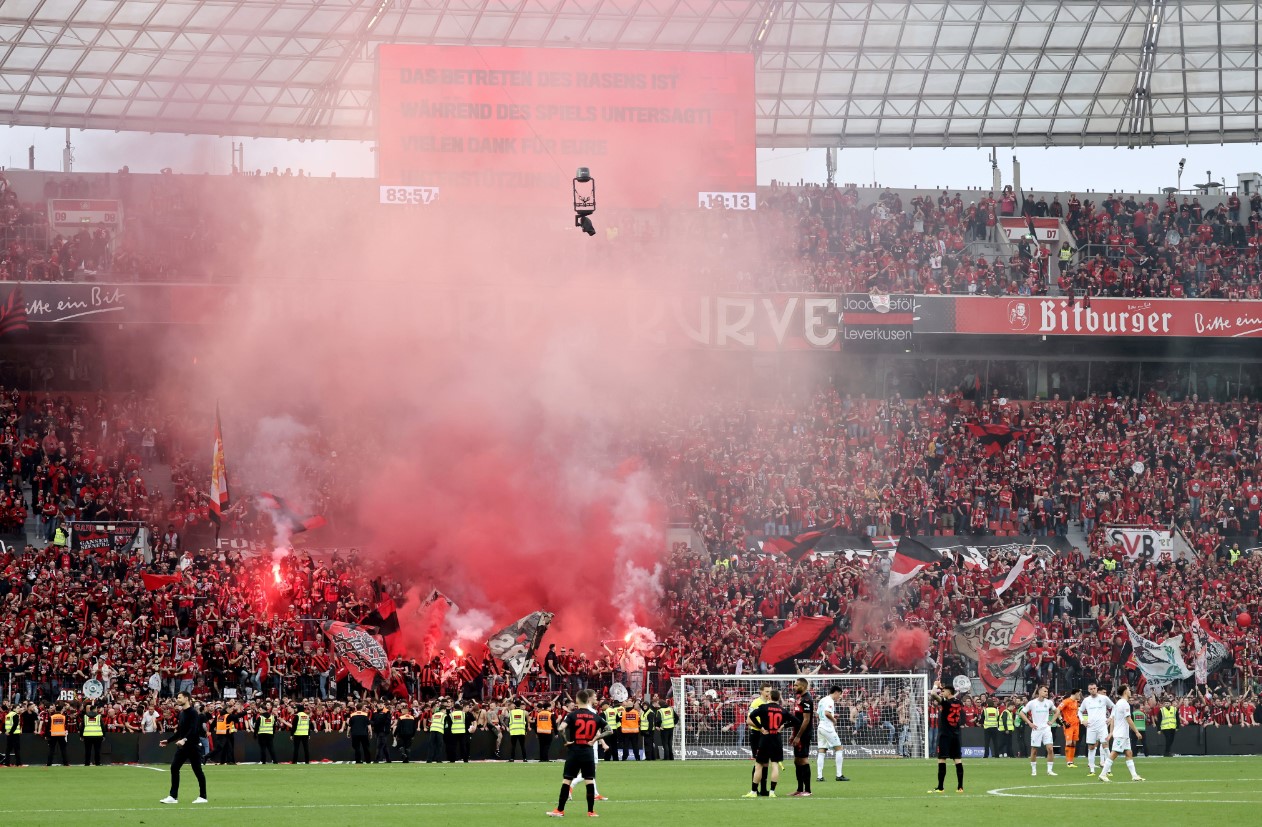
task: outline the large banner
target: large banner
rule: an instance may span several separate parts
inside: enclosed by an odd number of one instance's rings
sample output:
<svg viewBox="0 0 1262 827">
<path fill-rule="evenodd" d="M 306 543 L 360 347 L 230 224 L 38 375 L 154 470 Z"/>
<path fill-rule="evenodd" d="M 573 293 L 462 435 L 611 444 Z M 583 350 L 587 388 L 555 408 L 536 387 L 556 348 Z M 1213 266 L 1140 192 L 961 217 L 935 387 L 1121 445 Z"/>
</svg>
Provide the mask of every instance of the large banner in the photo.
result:
<svg viewBox="0 0 1262 827">
<path fill-rule="evenodd" d="M 1166 684 L 1192 676 L 1192 670 L 1188 669 L 1183 659 L 1180 637 L 1172 637 L 1159 643 L 1145 638 L 1134 629 L 1127 617 L 1123 616 L 1123 620 L 1128 633 L 1134 659 L 1140 671 L 1151 688 L 1158 689 Z"/>
<path fill-rule="evenodd" d="M 1024 664 L 1025 653 L 1035 639 L 1036 622 L 1031 603 L 1025 603 L 979 619 L 958 625 L 955 630 L 954 645 L 958 653 L 978 663 L 979 676 L 987 692 L 995 693 L 1007 679 L 1016 677 Z"/>
<path fill-rule="evenodd" d="M 380 182 L 385 187 L 412 186 L 438 189 L 437 203 L 531 205 L 567 203 L 576 167 L 589 167 L 597 182 L 597 201 L 624 208 L 695 207 L 702 193 L 720 198 L 729 208 L 751 208 L 756 197 L 754 55 L 747 53 L 708 53 L 446 46 L 389 44 L 378 47 L 377 123 Z"/>
<path fill-rule="evenodd" d="M 0 305 L 16 290 L 20 289 L 29 323 L 91 322 L 117 324 L 127 323 L 200 324 L 213 322 L 221 318 L 225 302 L 225 288 L 208 285 L 96 284 L 64 282 L 25 282 L 19 285 L 0 285 Z"/>
<path fill-rule="evenodd" d="M 1106 527 L 1105 534 L 1110 544 L 1120 545 L 1127 559 L 1132 561 L 1141 558 L 1156 560 L 1168 557 L 1172 560 L 1193 559 L 1197 556 L 1184 538 L 1181 531 L 1164 528 L 1137 527 L 1114 525 Z"/>
<path fill-rule="evenodd" d="M 1262 302 L 1244 302 L 1224 300 L 1093 298 L 1088 305 L 1081 298 L 1071 304 L 1066 297 L 918 296 L 916 334 L 959 333 L 963 334 L 1076 336 L 1262 338 Z"/>
<path fill-rule="evenodd" d="M 72 549 L 81 552 L 89 552 L 106 550 L 120 553 L 133 548 L 140 532 L 141 524 L 85 523 L 77 522 L 68 524 L 70 530 Z"/>
<path fill-rule="evenodd" d="M 520 682 L 526 674 L 530 660 L 547 630 L 553 617 L 551 613 L 537 611 L 524 617 L 495 633 L 486 643 L 491 655 L 502 661 L 505 668 L 514 676 L 514 683 Z"/>
</svg>

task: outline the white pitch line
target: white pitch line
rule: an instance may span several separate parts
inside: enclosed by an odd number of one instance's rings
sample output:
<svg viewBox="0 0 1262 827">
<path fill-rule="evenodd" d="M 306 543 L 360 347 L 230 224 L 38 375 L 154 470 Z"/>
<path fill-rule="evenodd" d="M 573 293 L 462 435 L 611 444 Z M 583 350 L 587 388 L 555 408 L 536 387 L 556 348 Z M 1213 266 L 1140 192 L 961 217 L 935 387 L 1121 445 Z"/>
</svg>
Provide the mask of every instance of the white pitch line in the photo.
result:
<svg viewBox="0 0 1262 827">
<path fill-rule="evenodd" d="M 1007 797 L 1031 799 L 1064 800 L 1081 802 L 1102 801 L 1111 802 L 1115 801 L 1165 804 L 1170 803 L 1207 804 L 1262 804 L 1262 799 L 1241 800 L 1217 799 L 1210 801 L 1191 799 L 1147 796 L 1142 798 L 1108 796 L 1107 798 L 1095 798 L 1078 795 L 1069 795 L 1022 793 L 1008 792 L 1012 790 L 1047 789 L 1055 790 L 1070 787 L 1092 787 L 1101 788 L 1105 782 L 1094 781 L 1057 784 L 1051 787 L 1040 785 L 1028 785 L 989 789 L 986 794 L 1001 797 Z M 1224 781 L 1254 782 L 1262 780 L 1257 778 L 1231 779 L 1185 779 L 1143 781 L 1144 786 L 1159 784 L 1220 783 Z M 1124 785 L 1136 783 L 1123 780 L 1113 783 Z"/>
</svg>

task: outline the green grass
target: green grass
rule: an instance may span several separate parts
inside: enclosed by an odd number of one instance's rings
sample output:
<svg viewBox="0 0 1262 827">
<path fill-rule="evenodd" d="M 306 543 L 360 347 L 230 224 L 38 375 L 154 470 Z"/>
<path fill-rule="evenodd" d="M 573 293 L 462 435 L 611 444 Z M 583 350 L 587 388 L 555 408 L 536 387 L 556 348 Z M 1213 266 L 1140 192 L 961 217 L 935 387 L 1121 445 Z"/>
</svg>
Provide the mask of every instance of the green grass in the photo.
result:
<svg viewBox="0 0 1262 827">
<path fill-rule="evenodd" d="M 748 789 L 748 764 L 739 762 L 600 763 L 600 790 L 612 800 L 597 804 L 603 822 L 613 824 L 696 825 L 701 819 L 727 827 L 776 823 L 824 823 L 841 819 L 864 824 L 970 824 L 1062 823 L 1067 816 L 1107 824 L 1177 820 L 1180 824 L 1252 824 L 1262 806 L 1262 758 L 1246 758 L 1138 759 L 1146 784 L 1131 783 L 1123 765 L 1116 766 L 1112 785 L 1087 777 L 1085 763 L 1070 771 L 1058 760 L 1059 777 L 1030 776 L 1028 762 L 1008 759 L 966 761 L 966 794 L 927 795 L 936 780 L 936 765 L 925 761 L 847 761 L 848 783 L 833 782 L 831 760 L 811 799 L 788 798 L 795 785 L 789 764 L 779 799 L 739 799 Z M 487 825 L 546 824 L 560 784 L 561 763 L 548 764 L 386 765 L 237 766 L 207 768 L 211 804 L 194 807 L 195 781 L 185 768 L 179 806 L 158 805 L 167 790 L 167 768 L 120 767 L 0 769 L 0 825 L 99 824 L 265 824 L 269 827 L 422 823 L 434 825 Z M 586 821 L 581 799 L 567 809 L 567 819 Z M 954 771 L 948 773 L 948 788 L 954 789 Z"/>
</svg>

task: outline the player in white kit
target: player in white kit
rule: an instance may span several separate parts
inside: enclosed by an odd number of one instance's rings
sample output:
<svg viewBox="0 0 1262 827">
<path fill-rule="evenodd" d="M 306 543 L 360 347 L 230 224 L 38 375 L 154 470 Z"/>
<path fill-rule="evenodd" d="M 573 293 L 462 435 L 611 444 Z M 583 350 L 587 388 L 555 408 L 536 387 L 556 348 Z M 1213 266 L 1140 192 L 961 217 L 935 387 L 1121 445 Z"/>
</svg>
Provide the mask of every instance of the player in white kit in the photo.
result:
<svg viewBox="0 0 1262 827">
<path fill-rule="evenodd" d="M 844 756 L 843 749 L 837 728 L 836 708 L 842 694 L 841 686 L 834 685 L 830 689 L 828 695 L 820 699 L 817 708 L 818 719 L 817 734 L 818 747 L 817 760 L 817 780 L 823 781 L 826 754 L 830 752 L 834 755 L 837 781 L 850 781 L 843 773 Z"/>
<path fill-rule="evenodd" d="M 1088 694 L 1079 705 L 1079 719 L 1086 722 L 1086 738 L 1089 775 L 1094 775 L 1096 767 L 1096 755 L 1098 750 L 1101 766 L 1103 766 L 1109 733 L 1109 721 L 1114 705 L 1111 699 L 1099 692 L 1097 684 L 1091 683 L 1088 687 Z"/>
<path fill-rule="evenodd" d="M 1132 781 L 1141 782 L 1145 780 L 1136 771 L 1132 746 L 1131 735 L 1135 735 L 1135 740 L 1141 740 L 1143 736 L 1137 729 L 1131 716 L 1131 707 L 1129 702 L 1130 688 L 1124 685 L 1120 689 L 1119 697 L 1113 708 L 1111 719 L 1111 742 L 1110 751 L 1102 766 L 1100 780 L 1104 782 L 1111 782 L 1109 775 L 1114 761 L 1118 755 L 1124 753 L 1126 758 L 1126 765 L 1132 777 Z"/>
<path fill-rule="evenodd" d="M 1021 718 L 1030 729 L 1030 750 L 1031 776 L 1037 776 L 1037 755 L 1040 747 L 1046 747 L 1047 763 L 1047 775 L 1052 776 L 1058 775 L 1054 770 L 1054 749 L 1052 727 L 1059 714 L 1056 706 L 1048 697 L 1048 686 L 1040 685 L 1036 692 L 1036 696 L 1024 705 L 1019 712 Z"/>
</svg>

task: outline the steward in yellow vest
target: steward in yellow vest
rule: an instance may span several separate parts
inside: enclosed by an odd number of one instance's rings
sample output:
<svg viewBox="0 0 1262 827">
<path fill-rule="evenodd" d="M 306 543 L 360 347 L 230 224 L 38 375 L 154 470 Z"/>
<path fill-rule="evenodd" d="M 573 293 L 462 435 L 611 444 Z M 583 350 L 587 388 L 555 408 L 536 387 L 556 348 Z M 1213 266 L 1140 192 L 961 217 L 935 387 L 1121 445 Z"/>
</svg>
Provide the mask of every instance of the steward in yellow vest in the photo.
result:
<svg viewBox="0 0 1262 827">
<path fill-rule="evenodd" d="M 259 714 L 255 722 L 255 734 L 259 745 L 261 757 L 261 763 L 266 764 L 270 755 L 272 764 L 279 764 L 274 749 L 274 737 L 276 725 L 276 717 L 269 702 Z"/>
<path fill-rule="evenodd" d="M 529 720 L 529 716 L 522 706 L 521 698 L 514 700 L 513 708 L 508 715 L 508 727 L 510 738 L 510 753 L 509 762 L 514 762 L 519 749 L 523 763 L 527 760 L 526 751 L 526 732 Z"/>
<path fill-rule="evenodd" d="M 101 713 L 90 703 L 85 709 L 81 721 L 81 732 L 85 749 L 85 766 L 100 766 L 101 746 L 104 734 Z"/>
<path fill-rule="evenodd" d="M 310 717 L 303 705 L 299 704 L 296 708 L 293 733 L 293 764 L 297 764 L 299 752 L 303 753 L 303 763 L 308 765 L 310 761 L 309 744 L 309 738 L 311 731 L 311 724 Z"/>
</svg>

